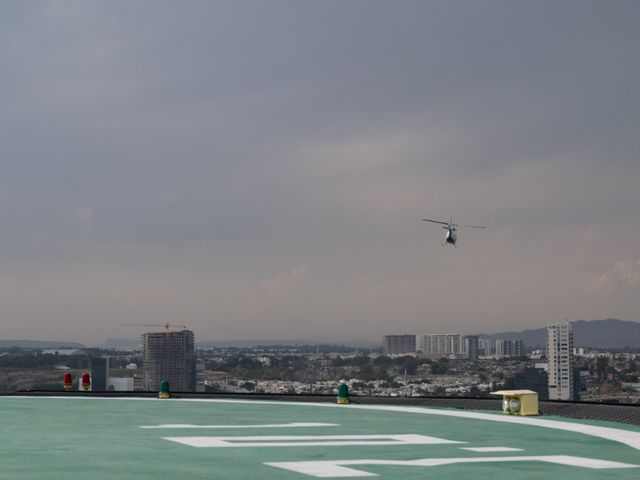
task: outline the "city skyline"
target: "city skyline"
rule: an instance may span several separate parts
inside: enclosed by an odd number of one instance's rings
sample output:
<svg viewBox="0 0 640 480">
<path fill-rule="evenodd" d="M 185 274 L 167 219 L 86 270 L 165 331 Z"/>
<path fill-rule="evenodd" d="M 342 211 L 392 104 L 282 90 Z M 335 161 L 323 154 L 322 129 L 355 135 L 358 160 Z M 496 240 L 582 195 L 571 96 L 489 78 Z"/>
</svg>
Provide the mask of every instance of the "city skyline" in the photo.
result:
<svg viewBox="0 0 640 480">
<path fill-rule="evenodd" d="M 188 6 L 170 2 L 6 2 L 0 20 L 0 58 L 4 66 L 0 116 L 1 194 L 0 276 L 3 316 L 0 339 L 75 340 L 89 345 L 137 335 L 122 323 L 181 323 L 207 341 L 270 338 L 332 341 L 380 338 L 392 331 L 444 331 L 488 333 L 539 328 L 565 320 L 612 318 L 640 321 L 640 218 L 639 105 L 640 61 L 635 51 L 640 39 L 636 23 L 640 6 L 633 1 L 487 2 L 193 2 Z M 441 247 L 444 231 L 420 218 L 450 219 L 458 223 L 488 225 L 487 230 L 462 230 L 457 249 Z"/>
</svg>

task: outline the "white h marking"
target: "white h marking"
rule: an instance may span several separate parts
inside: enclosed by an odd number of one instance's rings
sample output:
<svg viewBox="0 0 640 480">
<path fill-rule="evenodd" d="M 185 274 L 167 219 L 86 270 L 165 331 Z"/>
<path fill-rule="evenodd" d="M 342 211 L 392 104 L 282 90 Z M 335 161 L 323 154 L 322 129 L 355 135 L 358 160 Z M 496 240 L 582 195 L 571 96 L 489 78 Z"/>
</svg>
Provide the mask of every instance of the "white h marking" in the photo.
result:
<svg viewBox="0 0 640 480">
<path fill-rule="evenodd" d="M 594 469 L 636 468 L 638 465 L 603 460 L 561 455 L 549 455 L 547 456 L 527 456 L 493 457 L 440 458 L 428 458 L 406 461 L 369 459 L 365 460 L 308 461 L 296 462 L 267 462 L 266 465 L 319 478 L 358 477 L 370 477 L 379 475 L 348 467 L 356 465 L 386 465 L 428 467 L 464 463 L 480 463 L 537 461 L 556 464 Z"/>
<path fill-rule="evenodd" d="M 423 445 L 446 444 L 454 444 L 467 443 L 414 434 L 404 434 L 400 435 L 332 435 L 310 436 L 226 436 L 164 437 L 163 439 L 194 447 L 269 447 L 318 446 L 342 446 L 365 445 L 396 445 L 419 444 Z"/>
<path fill-rule="evenodd" d="M 291 422 L 293 423 L 281 424 L 258 424 L 236 425 L 205 425 L 183 424 L 166 424 L 146 426 L 139 426 L 143 429 L 238 429 L 261 428 L 295 428 L 318 427 L 333 427 L 340 426 L 339 424 L 306 422 Z"/>
</svg>

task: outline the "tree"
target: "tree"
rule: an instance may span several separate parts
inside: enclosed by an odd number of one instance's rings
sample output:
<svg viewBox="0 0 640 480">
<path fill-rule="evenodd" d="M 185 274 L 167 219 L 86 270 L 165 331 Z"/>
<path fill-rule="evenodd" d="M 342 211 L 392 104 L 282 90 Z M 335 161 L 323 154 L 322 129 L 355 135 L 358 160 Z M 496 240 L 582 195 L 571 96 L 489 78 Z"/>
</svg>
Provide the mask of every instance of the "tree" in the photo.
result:
<svg viewBox="0 0 640 480">
<path fill-rule="evenodd" d="M 251 392 L 255 390 L 256 386 L 255 383 L 249 381 L 245 381 L 241 386 L 241 388 Z"/>
<path fill-rule="evenodd" d="M 393 362 L 391 358 L 387 356 L 382 355 L 377 357 L 376 357 L 373 362 L 374 366 L 387 366 L 392 364 Z"/>
<path fill-rule="evenodd" d="M 442 375 L 447 373 L 449 367 L 449 363 L 448 359 L 443 357 L 438 360 L 432 364 L 431 369 L 432 367 L 432 373 L 436 375 Z"/>
<path fill-rule="evenodd" d="M 363 379 L 368 380 L 375 378 L 374 371 L 373 367 L 369 364 L 365 364 L 367 365 L 362 366 L 359 371 L 359 374 Z"/>
<path fill-rule="evenodd" d="M 403 361 L 401 365 L 400 366 L 402 372 L 406 372 L 406 374 L 411 375 L 415 375 L 417 370 L 417 362 L 415 358 L 411 356 L 406 356 L 408 357 L 402 357 Z"/>
</svg>

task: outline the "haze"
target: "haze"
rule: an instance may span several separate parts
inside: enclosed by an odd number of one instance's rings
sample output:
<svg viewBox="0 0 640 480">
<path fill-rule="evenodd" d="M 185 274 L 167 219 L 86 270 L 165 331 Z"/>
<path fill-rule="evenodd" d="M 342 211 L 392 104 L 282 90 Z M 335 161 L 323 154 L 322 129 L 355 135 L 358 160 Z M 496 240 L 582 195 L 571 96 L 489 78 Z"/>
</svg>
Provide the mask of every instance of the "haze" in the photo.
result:
<svg viewBox="0 0 640 480">
<path fill-rule="evenodd" d="M 4 2 L 0 25 L 0 199 L 0 295 L 2 307 L 1 338 L 67 339 L 96 345 L 109 337 L 135 337 L 145 330 L 120 323 L 176 323 L 194 329 L 199 340 L 276 338 L 326 341 L 377 340 L 389 333 L 475 333 L 538 327 L 563 320 L 608 318 L 640 320 L 640 56 L 640 3 L 631 1 L 321 1 L 162 2 L 156 1 Z M 488 225 L 488 230 L 463 230 L 457 249 L 441 246 L 445 231 L 419 218 L 447 219 L 453 214 L 455 222 Z"/>
</svg>

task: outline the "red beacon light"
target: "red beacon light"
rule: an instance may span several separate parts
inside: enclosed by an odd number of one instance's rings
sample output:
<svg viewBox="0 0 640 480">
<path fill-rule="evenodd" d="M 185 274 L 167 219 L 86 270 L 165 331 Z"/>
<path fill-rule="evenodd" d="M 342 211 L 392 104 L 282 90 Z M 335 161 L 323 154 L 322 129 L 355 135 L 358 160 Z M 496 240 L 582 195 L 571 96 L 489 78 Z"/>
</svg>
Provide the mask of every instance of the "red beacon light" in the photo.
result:
<svg viewBox="0 0 640 480">
<path fill-rule="evenodd" d="M 63 382 L 65 391 L 71 391 L 73 386 L 73 379 L 72 374 L 68 372 L 64 374 L 63 378 Z"/>
<path fill-rule="evenodd" d="M 88 391 L 90 387 L 91 382 L 90 381 L 90 374 L 85 372 L 82 376 L 81 382 L 83 390 L 86 391 Z"/>
</svg>

